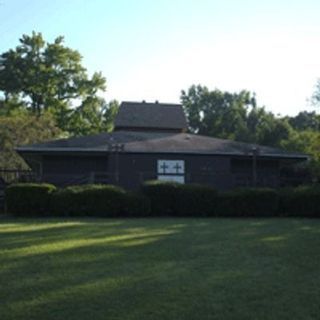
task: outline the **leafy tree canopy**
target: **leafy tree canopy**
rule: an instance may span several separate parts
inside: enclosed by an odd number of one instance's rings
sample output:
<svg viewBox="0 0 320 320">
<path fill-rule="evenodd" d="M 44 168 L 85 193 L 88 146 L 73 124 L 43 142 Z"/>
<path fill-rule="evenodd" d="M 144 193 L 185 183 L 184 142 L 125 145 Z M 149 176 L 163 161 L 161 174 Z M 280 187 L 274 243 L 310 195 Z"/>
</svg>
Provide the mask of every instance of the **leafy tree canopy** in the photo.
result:
<svg viewBox="0 0 320 320">
<path fill-rule="evenodd" d="M 287 117 L 288 120 L 290 124 L 294 129 L 299 130 L 320 130 L 320 116 L 316 114 L 315 110 L 311 112 L 303 111 L 298 113 L 298 115 L 291 117 Z"/>
<path fill-rule="evenodd" d="M 77 102 L 83 103 L 89 97 L 95 97 L 98 91 L 104 91 L 106 84 L 105 78 L 99 73 L 94 73 L 91 79 L 88 75 L 86 70 L 81 64 L 82 57 L 78 51 L 70 49 L 63 44 L 65 38 L 61 37 L 56 38 L 53 43 L 49 43 L 44 40 L 41 33 L 37 33 L 33 32 L 31 36 L 23 35 L 17 47 L 1 54 L 0 59 L 0 91 L 2 91 L 7 99 L 17 95 L 35 114 L 40 115 L 43 110 L 65 108 Z"/>
<path fill-rule="evenodd" d="M 277 147 L 290 151 L 300 152 L 308 154 L 312 157 L 308 165 L 314 175 L 320 177 L 320 116 L 314 112 L 303 111 L 296 116 L 277 117 L 271 112 L 267 112 L 264 107 L 259 107 L 254 94 L 244 90 L 237 93 L 224 92 L 217 89 L 210 91 L 207 87 L 199 85 L 197 86 L 193 85 L 186 91 L 182 91 L 181 96 L 181 100 L 186 112 L 188 119 L 190 132 L 217 137 Z M 320 83 L 319 81 L 318 92 L 318 101 L 320 105 Z"/>
<path fill-rule="evenodd" d="M 53 117 L 49 114 L 45 114 L 40 117 L 34 116 L 27 113 L 20 113 L 13 116 L 0 116 L 0 168 L 13 169 L 24 169 L 29 168 L 18 154 L 14 150 L 14 148 L 20 145 L 36 143 L 46 140 L 50 140 L 55 138 L 61 136 L 61 130 L 56 127 Z"/>
<path fill-rule="evenodd" d="M 229 139 L 275 146 L 279 146 L 281 140 L 287 138 L 291 128 L 288 122 L 277 118 L 270 112 L 265 111 L 264 107 L 258 107 L 255 95 L 245 90 L 238 93 L 234 93 L 224 92 L 217 89 L 210 91 L 207 87 L 199 85 L 197 86 L 193 85 L 186 91 L 182 91 L 181 100 L 186 112 L 188 118 L 190 131 L 200 134 Z"/>
<path fill-rule="evenodd" d="M 98 94 L 106 90 L 106 81 L 102 74 L 96 72 L 89 78 L 87 71 L 82 65 L 82 58 L 79 52 L 64 46 L 64 37 L 58 37 L 51 43 L 45 41 L 41 33 L 33 32 L 31 36 L 23 35 L 18 46 L 0 55 L 0 92 L 4 98 L 0 102 L 0 115 L 9 115 L 19 110 L 28 110 L 32 115 L 40 116 L 48 112 L 52 114 L 58 127 L 63 131 L 73 135 L 89 134 L 111 129 L 113 120 L 118 104 L 114 101 L 108 104 Z"/>
<path fill-rule="evenodd" d="M 303 131 L 292 131 L 290 135 L 287 140 L 283 140 L 281 144 L 283 148 L 290 151 L 301 152 L 308 154 L 311 158 L 310 157 L 309 167 L 314 177 L 320 178 L 320 131 L 305 130 Z"/>
</svg>

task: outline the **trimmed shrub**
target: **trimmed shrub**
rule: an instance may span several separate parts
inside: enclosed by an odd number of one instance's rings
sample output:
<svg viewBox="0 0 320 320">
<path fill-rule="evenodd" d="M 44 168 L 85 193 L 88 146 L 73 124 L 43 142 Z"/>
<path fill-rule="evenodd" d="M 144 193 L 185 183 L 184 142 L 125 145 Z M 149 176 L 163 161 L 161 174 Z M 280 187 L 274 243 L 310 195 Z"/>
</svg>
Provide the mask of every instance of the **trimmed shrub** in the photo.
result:
<svg viewBox="0 0 320 320">
<path fill-rule="evenodd" d="M 71 186 L 60 190 L 53 195 L 51 203 L 54 215 L 77 216 L 90 216 L 111 217 L 115 217 L 125 210 L 126 204 L 126 193 L 123 188 L 111 185 L 83 185 L 81 186 Z"/>
<path fill-rule="evenodd" d="M 259 217 L 276 216 L 278 212 L 278 208 L 279 200 L 278 194 L 276 190 L 264 188 L 258 189 L 253 189 L 249 188 L 247 189 L 239 189 L 223 193 L 219 195 L 218 199 L 218 203 L 216 208 L 215 215 L 223 217 L 227 216 L 238 217 Z"/>
<path fill-rule="evenodd" d="M 217 191 L 213 188 L 202 185 L 191 184 L 187 185 L 182 185 L 180 184 L 177 189 L 177 192 L 175 196 L 175 200 L 174 211 L 175 215 L 180 216 L 197 216 L 201 217 L 209 216 L 213 216 L 215 211 L 217 196 Z"/>
<path fill-rule="evenodd" d="M 17 183 L 10 186 L 6 188 L 5 193 L 5 199 L 7 212 L 19 216 L 49 215 L 50 211 L 50 198 L 52 194 L 56 189 L 54 185 L 42 183 L 43 184 L 31 183 Z"/>
<path fill-rule="evenodd" d="M 281 190 L 265 189 L 239 189 L 218 194 L 215 189 L 201 185 L 187 185 L 169 182 L 157 181 L 149 181 L 143 185 L 140 192 L 127 192 L 122 188 L 111 185 L 91 185 L 71 186 L 57 191 L 55 186 L 48 184 L 22 183 L 11 185 L 6 189 L 5 198 L 7 212 L 19 216 L 52 215 L 63 216 L 129 217 L 163 216 L 194 217 L 214 216 L 221 217 L 267 217 L 278 216 L 311 217 L 320 217 L 320 186 L 306 186 Z"/>
<path fill-rule="evenodd" d="M 166 216 L 173 215 L 175 206 L 175 196 L 177 192 L 179 185 L 178 183 L 167 182 L 155 180 L 153 181 L 148 181 L 143 184 L 141 188 L 142 194 L 146 196 L 150 201 L 151 216 Z"/>
<path fill-rule="evenodd" d="M 319 185 L 315 186 L 303 186 L 296 188 L 290 188 L 284 189 L 279 191 L 279 196 L 280 200 L 279 207 L 279 214 L 283 216 L 308 217 L 320 217 L 320 186 Z"/>
<path fill-rule="evenodd" d="M 150 201 L 147 197 L 140 193 L 136 192 L 127 192 L 125 196 L 125 207 L 123 211 L 123 214 L 128 217 L 145 217 L 149 216 L 151 212 L 151 208 Z"/>
<path fill-rule="evenodd" d="M 198 185 L 186 185 L 177 183 L 160 181 L 148 181 L 142 187 L 142 193 L 150 199 L 151 211 L 151 215 L 158 216 L 208 216 L 213 214 L 215 204 L 216 194 L 215 189 L 209 187 Z"/>
</svg>

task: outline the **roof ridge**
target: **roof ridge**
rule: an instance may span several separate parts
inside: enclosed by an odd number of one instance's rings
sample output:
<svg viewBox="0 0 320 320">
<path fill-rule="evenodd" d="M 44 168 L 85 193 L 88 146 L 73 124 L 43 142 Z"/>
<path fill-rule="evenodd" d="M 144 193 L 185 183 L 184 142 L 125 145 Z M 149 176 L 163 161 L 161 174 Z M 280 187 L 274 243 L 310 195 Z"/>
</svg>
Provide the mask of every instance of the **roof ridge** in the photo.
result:
<svg viewBox="0 0 320 320">
<path fill-rule="evenodd" d="M 178 103 L 162 102 L 158 101 L 154 102 L 142 101 L 122 101 L 120 105 L 122 104 L 126 104 L 145 105 L 151 105 L 172 106 L 177 106 L 182 107 L 182 104 Z"/>
<path fill-rule="evenodd" d="M 67 141 L 54 141 L 32 145 L 22 146 L 15 149 L 16 151 L 21 152 L 89 152 L 94 151 L 105 152 L 109 152 L 109 147 L 112 143 L 125 145 L 125 152 L 134 153 L 180 153 L 221 155 L 252 156 L 251 150 L 252 144 L 238 141 L 217 138 L 188 133 L 180 133 L 133 131 L 117 131 L 119 132 L 102 133 L 89 136 L 78 137 L 84 141 L 74 141 L 74 139 L 67 139 Z M 308 159 L 307 155 L 295 152 L 290 152 L 277 148 L 258 145 L 261 151 L 258 156 Z M 191 139 L 185 139 L 188 135 Z M 109 138 L 113 137 L 112 142 Z"/>
</svg>

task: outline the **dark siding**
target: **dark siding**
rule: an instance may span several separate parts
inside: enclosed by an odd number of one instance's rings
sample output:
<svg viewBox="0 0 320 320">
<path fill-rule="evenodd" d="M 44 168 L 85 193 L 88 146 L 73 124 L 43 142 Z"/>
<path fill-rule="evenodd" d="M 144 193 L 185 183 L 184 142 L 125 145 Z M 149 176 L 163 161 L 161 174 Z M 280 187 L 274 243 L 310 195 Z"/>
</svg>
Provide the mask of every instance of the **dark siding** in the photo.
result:
<svg viewBox="0 0 320 320">
<path fill-rule="evenodd" d="M 44 156 L 43 169 L 44 170 L 49 173 L 61 172 L 62 173 L 82 173 L 92 171 L 92 170 L 97 171 L 106 171 L 108 166 L 108 161 L 107 157 L 94 157 L 72 156 Z"/>
<path fill-rule="evenodd" d="M 279 187 L 279 174 L 280 170 L 279 165 L 279 160 L 273 159 L 258 159 L 256 168 L 257 174 L 257 180 L 256 184 L 260 187 Z M 253 173 L 253 160 L 249 158 L 246 159 L 234 158 L 231 161 L 231 171 L 235 179 L 235 187 L 249 186 L 252 185 Z"/>
<path fill-rule="evenodd" d="M 43 176 L 43 180 L 63 186 L 64 185 L 87 183 L 106 183 L 119 184 L 128 189 L 137 189 L 143 181 L 157 179 L 157 160 L 161 159 L 166 160 L 185 160 L 185 179 L 186 183 L 190 183 L 207 184 L 221 190 L 226 190 L 234 187 L 247 186 L 252 186 L 252 159 L 248 158 L 236 158 L 228 156 L 201 155 L 173 154 L 146 154 L 112 153 L 112 154 L 101 156 L 92 156 L 74 155 L 70 156 L 60 155 L 51 156 L 47 155 L 43 156 L 43 163 L 42 168 Z M 257 185 L 275 187 L 279 185 L 279 160 L 269 160 L 261 159 L 257 161 Z"/>
<path fill-rule="evenodd" d="M 232 187 L 233 183 L 230 171 L 230 164 L 229 157 L 212 156 L 190 155 L 157 154 L 156 154 L 122 154 L 119 158 L 120 183 L 127 188 L 132 189 L 137 188 L 143 181 L 155 179 L 157 178 L 157 160 L 161 159 L 168 160 L 185 160 L 185 177 L 186 183 L 195 183 L 208 184 L 216 187 L 220 189 L 227 189 Z M 110 162 L 110 169 L 113 170 L 115 162 L 114 160 Z"/>
<path fill-rule="evenodd" d="M 157 178 L 157 160 L 161 159 L 168 160 L 185 160 L 185 179 L 186 183 L 208 184 L 221 190 L 227 190 L 235 187 L 252 186 L 253 180 L 253 164 L 251 158 L 241 159 L 236 159 L 226 156 L 198 155 L 184 155 L 162 154 L 121 154 L 119 157 L 119 178 L 120 184 L 129 189 L 136 189 L 143 181 Z M 270 187 L 275 187 L 279 186 L 279 160 L 270 160 L 262 159 L 257 161 L 257 186 Z M 110 171 L 114 170 L 116 162 L 114 156 L 110 161 Z"/>
<path fill-rule="evenodd" d="M 83 183 L 91 182 L 92 172 L 108 172 L 108 157 L 106 156 L 69 156 L 68 155 L 52 156 L 47 155 L 43 157 L 42 173 L 43 171 L 43 180 L 60 185 Z"/>
</svg>

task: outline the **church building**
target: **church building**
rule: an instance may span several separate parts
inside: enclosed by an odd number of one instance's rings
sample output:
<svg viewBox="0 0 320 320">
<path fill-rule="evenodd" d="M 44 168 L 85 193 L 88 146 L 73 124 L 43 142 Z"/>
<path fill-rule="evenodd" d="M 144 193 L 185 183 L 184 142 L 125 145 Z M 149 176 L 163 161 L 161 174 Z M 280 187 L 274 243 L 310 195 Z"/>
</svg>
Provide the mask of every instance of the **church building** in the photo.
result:
<svg viewBox="0 0 320 320">
<path fill-rule="evenodd" d="M 137 189 L 144 181 L 151 180 L 175 181 L 181 183 L 192 183 L 209 185 L 221 190 L 247 186 L 281 187 L 281 172 L 283 168 L 308 159 L 307 155 L 296 153 L 291 153 L 275 148 L 244 143 L 187 133 L 187 121 L 182 106 L 177 104 L 123 102 L 116 117 L 113 132 L 51 141 L 42 143 L 18 147 L 17 152 L 23 157 L 40 181 L 52 183 L 59 186 L 92 183 L 102 183 L 119 185 L 127 189 Z"/>
</svg>

